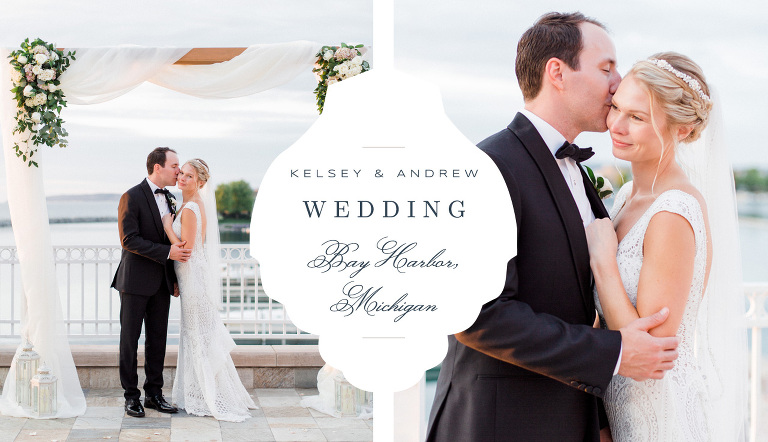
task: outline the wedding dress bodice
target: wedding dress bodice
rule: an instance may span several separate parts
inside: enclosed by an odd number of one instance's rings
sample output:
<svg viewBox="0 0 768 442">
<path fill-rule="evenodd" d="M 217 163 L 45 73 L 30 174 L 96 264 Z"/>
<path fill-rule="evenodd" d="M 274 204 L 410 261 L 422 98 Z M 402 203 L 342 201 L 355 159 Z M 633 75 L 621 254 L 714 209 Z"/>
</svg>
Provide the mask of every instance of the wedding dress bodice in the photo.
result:
<svg viewBox="0 0 768 442">
<path fill-rule="evenodd" d="M 680 339 L 678 350 L 679 354 L 673 369 L 668 371 L 663 379 L 640 382 L 618 375 L 613 378 L 606 392 L 605 403 L 614 441 L 709 441 L 708 420 L 709 409 L 704 380 L 694 354 L 696 321 L 699 305 L 703 295 L 707 260 L 707 240 L 706 227 L 702 211 L 697 199 L 691 195 L 679 190 L 670 190 L 660 194 L 651 205 L 632 227 L 618 245 L 617 262 L 623 284 L 632 305 L 637 305 L 638 285 L 644 257 L 643 244 L 646 230 L 653 216 L 662 211 L 678 214 L 686 219 L 693 229 L 695 241 L 694 273 L 688 298 L 677 335 Z M 616 198 L 610 217 L 615 217 L 624 205 L 632 187 L 631 182 L 623 186 Z M 601 318 L 603 313 L 596 291 L 595 300 Z"/>
<path fill-rule="evenodd" d="M 181 208 L 172 225 L 173 233 L 179 238 L 181 238 L 181 212 L 186 209 L 191 210 L 195 215 L 197 223 L 193 247 L 190 258 L 186 263 L 174 262 L 177 279 L 182 280 L 189 290 L 193 287 L 197 287 L 201 290 L 205 290 L 207 279 L 207 271 L 193 271 L 207 269 L 207 258 L 203 244 L 202 231 L 202 214 L 199 205 L 194 202 L 188 202 Z"/>
<path fill-rule="evenodd" d="M 236 345 L 220 318 L 218 309 L 207 292 L 210 286 L 208 282 L 209 274 L 208 258 L 202 239 L 202 215 L 200 207 L 194 202 L 187 202 L 182 209 L 194 212 L 197 222 L 194 243 L 190 259 L 184 263 L 175 261 L 174 265 L 179 286 L 181 307 L 180 337 L 177 367 L 172 396 L 175 403 L 189 414 L 204 416 L 214 416 L 217 420 L 242 421 L 251 417 L 248 409 L 256 407 L 240 380 L 229 353 Z M 181 210 L 172 226 L 177 237 L 181 238 Z"/>
</svg>

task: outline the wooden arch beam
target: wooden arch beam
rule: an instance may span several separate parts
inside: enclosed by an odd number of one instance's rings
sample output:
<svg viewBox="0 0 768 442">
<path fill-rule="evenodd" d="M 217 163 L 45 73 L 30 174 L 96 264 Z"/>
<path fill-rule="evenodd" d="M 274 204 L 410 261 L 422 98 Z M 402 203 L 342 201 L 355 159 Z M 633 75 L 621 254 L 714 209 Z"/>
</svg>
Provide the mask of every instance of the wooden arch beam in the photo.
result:
<svg viewBox="0 0 768 442">
<path fill-rule="evenodd" d="M 178 65 L 208 65 L 228 61 L 244 52 L 246 48 L 195 48 L 191 50 L 175 63 Z"/>
</svg>

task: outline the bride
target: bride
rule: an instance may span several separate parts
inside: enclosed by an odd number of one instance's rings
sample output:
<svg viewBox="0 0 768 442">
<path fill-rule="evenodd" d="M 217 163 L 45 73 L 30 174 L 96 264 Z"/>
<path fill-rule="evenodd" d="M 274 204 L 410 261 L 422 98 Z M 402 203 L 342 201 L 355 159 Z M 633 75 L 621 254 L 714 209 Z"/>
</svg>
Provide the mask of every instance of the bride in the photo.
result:
<svg viewBox="0 0 768 442">
<path fill-rule="evenodd" d="M 162 218 L 166 233 L 173 244 L 186 240 L 185 248 L 192 248 L 191 258 L 186 263 L 176 262 L 175 267 L 179 287 L 181 306 L 181 326 L 177 368 L 172 395 L 174 403 L 189 414 L 201 416 L 212 416 L 219 420 L 240 422 L 251 417 L 248 410 L 257 407 L 240 381 L 229 352 L 236 346 L 219 316 L 218 306 L 221 300 L 218 270 L 218 230 L 214 191 L 209 184 L 209 168 L 203 160 L 191 159 L 182 166 L 178 179 L 177 187 L 182 191 L 183 202 L 174 221 L 170 214 Z"/>
<path fill-rule="evenodd" d="M 691 153 L 694 163 L 708 162 L 706 168 L 686 169 L 679 162 L 684 145 L 700 139 L 714 109 L 710 91 L 699 66 L 685 56 L 671 52 L 657 54 L 634 65 L 614 95 L 607 119 L 615 157 L 631 162 L 634 181 L 623 186 L 616 197 L 610 219 L 597 220 L 586 228 L 599 312 L 609 329 L 619 329 L 636 318 L 647 316 L 667 306 L 671 312 L 667 321 L 649 332 L 656 336 L 679 336 L 679 356 L 674 367 L 662 379 L 639 382 L 617 375 L 610 383 L 604 399 L 613 439 L 619 441 L 732 441 L 745 439 L 744 413 L 746 405 L 745 330 L 739 328 L 740 272 L 726 268 L 739 260 L 733 202 L 724 206 L 715 196 L 733 197 L 732 176 L 720 174 L 731 169 L 724 157 L 723 147 L 710 136 Z M 734 222 L 724 225 L 721 220 L 731 218 Z"/>
</svg>

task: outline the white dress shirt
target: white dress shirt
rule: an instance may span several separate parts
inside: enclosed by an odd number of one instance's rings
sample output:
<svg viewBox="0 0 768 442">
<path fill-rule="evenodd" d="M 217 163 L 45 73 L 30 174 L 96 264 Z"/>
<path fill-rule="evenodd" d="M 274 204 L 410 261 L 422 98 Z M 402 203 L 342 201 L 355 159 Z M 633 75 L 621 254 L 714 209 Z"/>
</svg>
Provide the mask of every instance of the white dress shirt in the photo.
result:
<svg viewBox="0 0 768 442">
<path fill-rule="evenodd" d="M 159 210 L 161 219 L 165 215 L 170 213 L 167 201 L 165 195 L 162 193 L 154 193 L 156 189 L 160 189 L 159 186 L 155 185 L 147 176 L 146 180 L 149 185 L 151 190 L 153 194 Z"/>
<path fill-rule="evenodd" d="M 568 157 L 563 159 L 555 159 L 576 203 L 582 220 L 585 227 L 592 223 L 595 219 L 591 206 L 587 197 L 579 165 L 572 158 Z M 527 109 L 524 109 L 519 112 L 529 119 L 542 138 L 554 157 L 556 152 L 563 144 L 567 139 L 548 123 Z M 614 375 L 618 374 L 623 348 L 623 342 L 615 368 Z"/>
<path fill-rule="evenodd" d="M 595 219 L 591 206 L 587 197 L 581 172 L 580 167 L 573 158 L 567 157 L 563 159 L 555 159 L 577 205 L 584 226 L 591 224 Z M 524 109 L 519 112 L 529 119 L 542 138 L 554 157 L 555 153 L 563 144 L 567 139 L 548 123 L 528 110 Z"/>
<path fill-rule="evenodd" d="M 160 213 L 161 220 L 163 216 L 170 213 L 169 207 L 164 193 L 154 193 L 156 189 L 159 189 L 159 186 L 155 185 L 147 176 L 146 180 L 150 187 L 151 191 L 153 194 Z M 167 258 L 168 260 L 170 257 L 170 250 Z"/>
</svg>

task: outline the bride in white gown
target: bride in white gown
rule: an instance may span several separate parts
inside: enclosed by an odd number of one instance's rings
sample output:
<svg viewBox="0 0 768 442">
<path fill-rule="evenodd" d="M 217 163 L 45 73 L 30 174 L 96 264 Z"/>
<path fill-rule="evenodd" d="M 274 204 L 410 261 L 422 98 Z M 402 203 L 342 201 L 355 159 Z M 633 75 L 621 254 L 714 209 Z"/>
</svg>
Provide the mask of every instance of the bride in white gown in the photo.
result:
<svg viewBox="0 0 768 442">
<path fill-rule="evenodd" d="M 598 220 L 586 229 L 596 290 L 596 304 L 609 329 L 619 329 L 631 321 L 668 307 L 671 312 L 666 322 L 649 332 L 656 336 L 679 336 L 678 360 L 662 379 L 639 382 L 616 375 L 604 395 L 613 441 L 732 441 L 744 439 L 745 386 L 747 377 L 744 363 L 746 336 L 744 328 L 739 334 L 738 296 L 731 297 L 732 292 L 741 290 L 739 276 L 725 286 L 715 270 L 730 265 L 726 252 L 734 249 L 733 235 L 726 241 L 712 241 L 735 233 L 735 224 L 728 226 L 711 220 L 734 216 L 734 207 L 716 205 L 697 188 L 676 159 L 681 144 L 697 141 L 709 122 L 713 101 L 699 65 L 677 53 L 660 53 L 634 65 L 615 93 L 607 121 L 613 143 L 613 156 L 630 162 L 634 181 L 623 186 L 616 197 L 610 219 Z M 711 168 L 704 172 L 697 184 L 716 178 Z M 730 337 L 722 344 L 706 338 L 716 334 Z M 698 159 L 714 153 L 704 150 L 691 152 Z M 730 181 L 719 183 L 727 191 L 734 192 Z M 713 278 L 717 278 L 718 288 L 713 287 Z"/>
<path fill-rule="evenodd" d="M 177 186 L 182 191 L 183 202 L 174 221 L 169 214 L 162 219 L 165 230 L 172 243 L 186 241 L 186 248 L 192 248 L 191 258 L 185 263 L 175 262 L 175 268 L 179 287 L 181 307 L 181 318 L 178 360 L 172 395 L 173 402 L 189 414 L 201 416 L 212 416 L 219 420 L 239 422 L 251 417 L 248 409 L 257 408 L 241 382 L 229 353 L 236 346 L 219 315 L 218 306 L 221 300 L 221 293 L 216 270 L 218 262 L 218 247 L 211 247 L 212 243 L 218 245 L 214 190 L 208 185 L 209 173 L 207 164 L 199 159 L 192 159 L 182 166 Z"/>
</svg>

